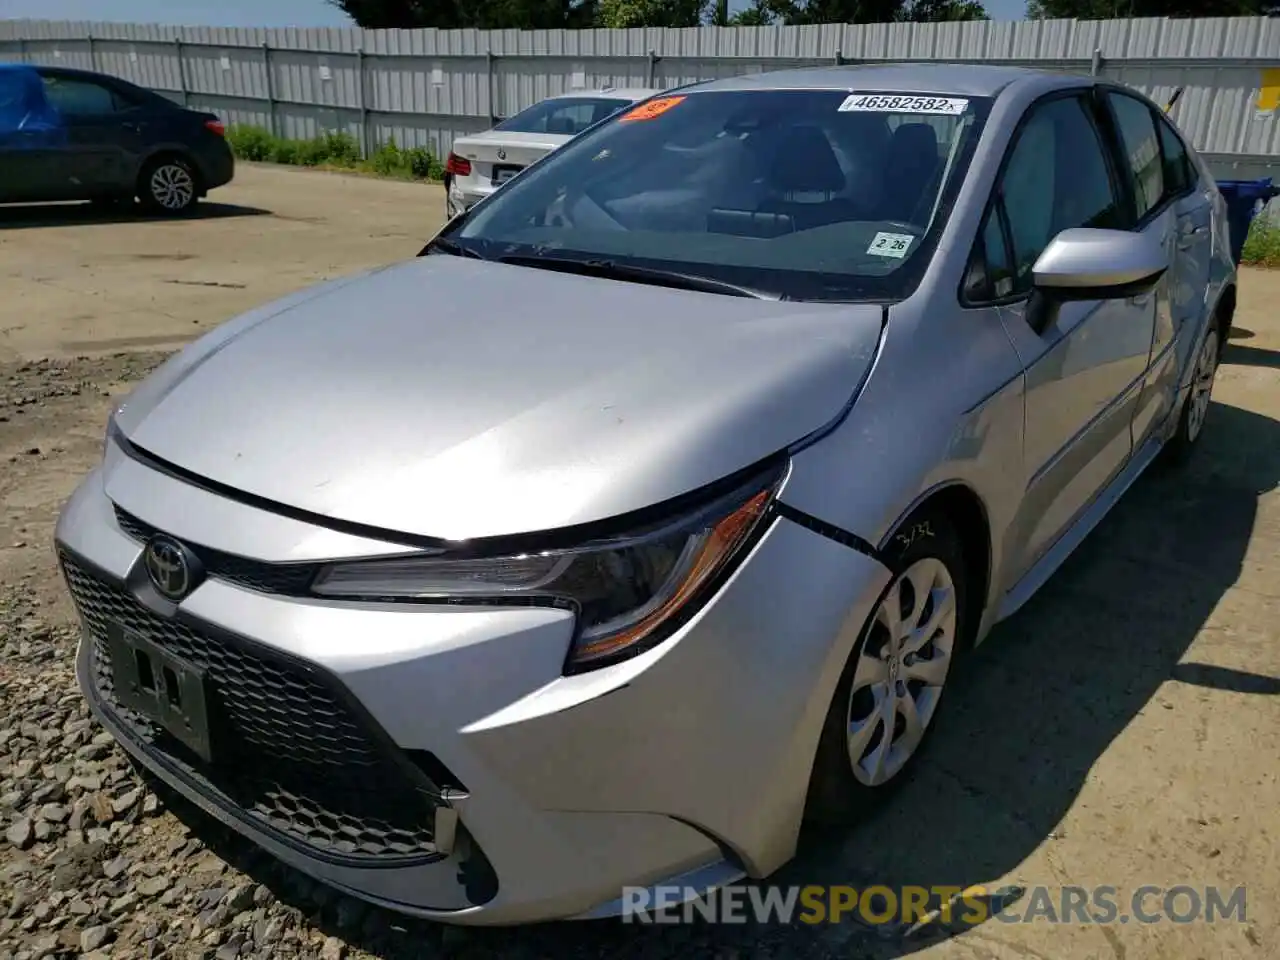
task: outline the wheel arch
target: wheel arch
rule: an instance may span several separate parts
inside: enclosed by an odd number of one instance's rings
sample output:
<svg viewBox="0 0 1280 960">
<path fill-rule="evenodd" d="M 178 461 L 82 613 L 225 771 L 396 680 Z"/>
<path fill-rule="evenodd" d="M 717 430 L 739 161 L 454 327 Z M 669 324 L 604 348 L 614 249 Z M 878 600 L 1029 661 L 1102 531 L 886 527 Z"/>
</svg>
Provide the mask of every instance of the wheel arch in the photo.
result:
<svg viewBox="0 0 1280 960">
<path fill-rule="evenodd" d="M 1211 319 L 1216 320 L 1219 328 L 1219 335 L 1221 339 L 1220 349 L 1225 346 L 1231 330 L 1237 305 L 1237 286 L 1235 282 L 1231 282 L 1224 287 L 1210 315 Z"/>
<path fill-rule="evenodd" d="M 178 145 L 166 144 L 153 149 L 141 160 L 135 178 L 135 188 L 141 197 L 146 188 L 145 179 L 152 168 L 161 162 L 172 159 L 181 161 L 190 168 L 194 176 L 197 196 L 203 196 L 205 191 L 205 175 L 198 161 L 190 150 Z"/>
<path fill-rule="evenodd" d="M 988 604 L 993 572 L 993 547 L 990 517 L 985 503 L 972 486 L 962 480 L 952 480 L 933 486 L 915 499 L 892 525 L 877 547 L 881 555 L 906 523 L 926 511 L 938 510 L 954 524 L 960 537 L 968 575 L 974 578 L 968 582 L 968 592 L 977 602 L 970 605 L 963 628 L 963 643 L 971 646 L 977 639 L 978 631 Z"/>
</svg>

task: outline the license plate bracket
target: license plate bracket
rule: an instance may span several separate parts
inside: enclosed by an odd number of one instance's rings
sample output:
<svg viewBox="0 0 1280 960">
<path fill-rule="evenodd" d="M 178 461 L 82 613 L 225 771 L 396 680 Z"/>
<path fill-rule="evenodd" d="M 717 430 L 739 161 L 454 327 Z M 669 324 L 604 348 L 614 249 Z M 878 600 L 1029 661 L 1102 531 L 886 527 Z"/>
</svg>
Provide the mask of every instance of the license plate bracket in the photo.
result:
<svg viewBox="0 0 1280 960">
<path fill-rule="evenodd" d="M 495 187 L 503 185 L 517 175 L 523 168 L 519 165 L 495 165 L 493 175 L 492 182 Z"/>
<path fill-rule="evenodd" d="M 207 763 L 212 763 L 214 758 L 212 728 L 210 722 L 211 700 L 207 676 L 199 667 L 171 653 L 137 633 L 114 624 L 107 634 L 115 697 L 121 705 L 142 715 L 158 724 Z"/>
</svg>

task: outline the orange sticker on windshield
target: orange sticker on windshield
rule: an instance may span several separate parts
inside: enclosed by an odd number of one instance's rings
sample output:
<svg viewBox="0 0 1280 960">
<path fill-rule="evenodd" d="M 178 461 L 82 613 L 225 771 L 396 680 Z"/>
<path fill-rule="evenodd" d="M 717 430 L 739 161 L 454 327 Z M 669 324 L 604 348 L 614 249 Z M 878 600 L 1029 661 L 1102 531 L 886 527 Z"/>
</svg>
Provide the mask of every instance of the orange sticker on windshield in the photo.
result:
<svg viewBox="0 0 1280 960">
<path fill-rule="evenodd" d="M 655 119 L 676 106 L 685 100 L 685 96 L 675 96 L 671 97 L 664 97 L 649 101 L 621 116 L 621 121 L 634 121 Z"/>
</svg>

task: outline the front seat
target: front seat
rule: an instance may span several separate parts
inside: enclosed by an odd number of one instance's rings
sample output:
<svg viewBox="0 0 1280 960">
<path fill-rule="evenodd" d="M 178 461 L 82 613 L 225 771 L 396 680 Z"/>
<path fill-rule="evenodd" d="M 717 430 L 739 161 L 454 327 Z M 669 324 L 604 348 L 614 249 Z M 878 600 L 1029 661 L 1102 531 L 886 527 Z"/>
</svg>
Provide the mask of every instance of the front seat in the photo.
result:
<svg viewBox="0 0 1280 960">
<path fill-rule="evenodd" d="M 780 215 L 789 218 L 797 231 L 859 219 L 859 208 L 849 198 L 837 195 L 846 189 L 847 181 L 836 155 L 825 133 L 816 126 L 799 126 L 791 129 L 784 138 L 779 138 L 779 150 L 769 167 L 766 182 L 769 194 L 760 205 L 760 212 Z"/>
<path fill-rule="evenodd" d="M 578 131 L 578 127 L 572 118 L 565 116 L 549 118 L 547 125 L 547 133 L 554 135 L 575 135 Z"/>
<path fill-rule="evenodd" d="M 896 174 L 892 179 L 881 214 L 881 219 L 921 225 L 930 212 L 926 202 L 932 200 L 932 187 L 941 167 L 936 129 L 928 123 L 903 123 L 893 131 L 887 156 L 891 158 Z"/>
</svg>

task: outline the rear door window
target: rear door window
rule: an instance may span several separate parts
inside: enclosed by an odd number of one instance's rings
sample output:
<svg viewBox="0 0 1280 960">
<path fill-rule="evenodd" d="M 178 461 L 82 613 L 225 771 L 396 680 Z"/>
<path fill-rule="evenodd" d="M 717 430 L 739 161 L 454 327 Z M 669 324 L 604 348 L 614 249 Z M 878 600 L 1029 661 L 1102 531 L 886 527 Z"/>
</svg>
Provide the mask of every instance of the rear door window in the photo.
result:
<svg viewBox="0 0 1280 960">
<path fill-rule="evenodd" d="M 57 76 L 43 77 L 47 100 L 64 115 L 87 117 L 112 115 L 124 108 L 121 101 L 110 87 L 94 82 Z"/>
<path fill-rule="evenodd" d="M 1162 152 L 1164 189 L 1166 197 L 1175 198 L 1188 192 L 1193 188 L 1196 178 L 1194 174 L 1185 144 L 1170 122 L 1162 117 L 1156 116 L 1156 123 Z"/>
</svg>

